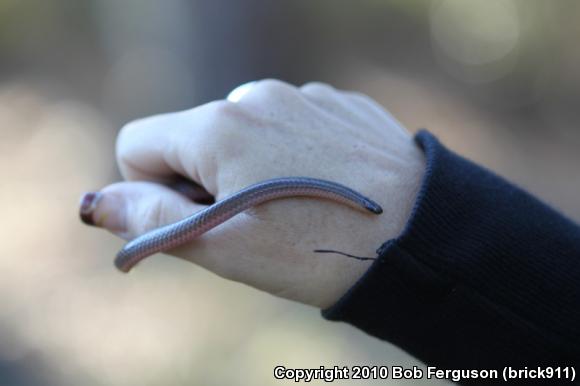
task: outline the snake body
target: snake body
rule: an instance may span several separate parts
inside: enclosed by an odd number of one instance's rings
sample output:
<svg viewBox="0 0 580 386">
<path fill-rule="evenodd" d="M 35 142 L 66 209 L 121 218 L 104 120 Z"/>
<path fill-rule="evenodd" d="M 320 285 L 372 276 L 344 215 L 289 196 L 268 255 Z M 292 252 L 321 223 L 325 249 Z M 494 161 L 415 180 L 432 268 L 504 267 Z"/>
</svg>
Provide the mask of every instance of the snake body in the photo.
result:
<svg viewBox="0 0 580 386">
<path fill-rule="evenodd" d="M 382 214 L 382 208 L 378 204 L 352 189 L 334 182 L 319 179 L 304 177 L 288 177 L 267 180 L 250 186 L 192 215 L 174 223 L 152 230 L 134 239 L 126 244 L 117 255 L 115 262 L 116 267 L 122 271 L 127 272 L 143 259 L 157 252 L 166 251 L 181 245 L 188 243 L 243 211 L 249 208 L 271 200 L 295 197 L 311 197 L 328 199 L 346 205 L 375 214 Z"/>
</svg>

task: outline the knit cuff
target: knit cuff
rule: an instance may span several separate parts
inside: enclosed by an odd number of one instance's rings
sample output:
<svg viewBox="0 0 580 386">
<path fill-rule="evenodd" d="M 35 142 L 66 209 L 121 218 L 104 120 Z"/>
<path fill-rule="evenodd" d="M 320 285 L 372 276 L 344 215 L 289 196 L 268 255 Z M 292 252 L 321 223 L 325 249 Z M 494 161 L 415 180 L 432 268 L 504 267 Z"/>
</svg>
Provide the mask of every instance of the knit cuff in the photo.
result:
<svg viewBox="0 0 580 386">
<path fill-rule="evenodd" d="M 580 257 L 580 233 L 577 226 L 528 194 L 487 170 L 447 150 L 428 131 L 420 131 L 415 139 L 427 158 L 426 173 L 411 216 L 402 234 L 397 238 L 385 242 L 378 251 L 378 258 L 362 278 L 334 305 L 321 313 L 328 320 L 349 322 L 370 334 L 394 343 L 424 361 L 452 368 L 500 367 L 509 364 L 537 365 L 548 363 L 563 365 L 562 361 L 577 355 L 578 342 L 570 342 L 570 336 L 580 338 L 580 326 L 577 309 L 564 314 L 556 308 L 561 306 L 576 307 L 580 302 L 576 278 L 580 270 L 580 259 L 559 259 L 562 247 Z M 535 223 L 529 218 L 547 219 L 550 223 L 549 231 L 543 222 Z"/>
</svg>

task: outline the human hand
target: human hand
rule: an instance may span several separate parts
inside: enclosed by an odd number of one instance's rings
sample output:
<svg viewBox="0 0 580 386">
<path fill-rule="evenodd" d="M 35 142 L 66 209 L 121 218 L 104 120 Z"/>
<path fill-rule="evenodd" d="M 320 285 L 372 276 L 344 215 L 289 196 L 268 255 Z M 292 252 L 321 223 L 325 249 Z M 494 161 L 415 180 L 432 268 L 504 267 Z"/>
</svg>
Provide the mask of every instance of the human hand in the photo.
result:
<svg viewBox="0 0 580 386">
<path fill-rule="evenodd" d="M 84 218 L 128 240 L 159 226 L 179 220 L 205 207 L 188 199 L 164 185 L 181 175 L 201 185 L 218 201 L 247 186 L 271 178 L 289 176 L 305 176 L 334 181 L 352 188 L 379 203 L 385 212 L 379 216 L 368 215 L 330 201 L 302 198 L 279 200 L 260 205 L 240 214 L 188 244 L 167 252 L 200 265 L 223 277 L 245 283 L 279 296 L 324 308 L 334 304 L 361 276 L 372 263 L 336 254 L 318 254 L 315 250 L 330 249 L 357 256 L 374 256 L 377 248 L 386 240 L 399 235 L 409 216 L 424 169 L 423 155 L 404 128 L 388 113 L 368 97 L 355 93 L 340 91 L 322 83 L 310 83 L 298 88 L 276 80 L 264 80 L 255 83 L 237 103 L 224 100 L 212 102 L 186 111 L 155 116 L 130 123 L 122 129 L 117 142 L 117 163 L 126 181 L 107 186 L 94 196 L 93 212 Z"/>
</svg>

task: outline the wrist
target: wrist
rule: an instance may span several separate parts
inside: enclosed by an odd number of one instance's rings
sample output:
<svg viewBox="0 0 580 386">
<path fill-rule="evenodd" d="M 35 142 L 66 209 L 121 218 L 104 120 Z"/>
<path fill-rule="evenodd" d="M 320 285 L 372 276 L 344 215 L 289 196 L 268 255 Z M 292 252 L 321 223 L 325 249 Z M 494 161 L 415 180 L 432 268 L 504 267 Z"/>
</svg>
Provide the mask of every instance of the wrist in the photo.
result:
<svg viewBox="0 0 580 386">
<path fill-rule="evenodd" d="M 423 152 L 410 136 L 408 141 L 401 141 L 395 156 L 390 158 L 390 165 L 376 174 L 382 175 L 382 179 L 375 179 L 371 197 L 376 198 L 384 210 L 383 214 L 371 219 L 366 218 L 358 224 L 352 224 L 352 239 L 345 243 L 344 250 L 364 259 L 349 258 L 337 260 L 343 268 L 343 271 L 334 285 L 326 288 L 323 297 L 321 297 L 319 306 L 324 309 L 333 305 L 365 274 L 374 261 L 366 258 L 377 258 L 377 250 L 386 241 L 400 236 L 409 220 L 419 192 L 425 174 L 426 160 Z M 340 245 L 339 240 L 335 245 Z"/>
</svg>

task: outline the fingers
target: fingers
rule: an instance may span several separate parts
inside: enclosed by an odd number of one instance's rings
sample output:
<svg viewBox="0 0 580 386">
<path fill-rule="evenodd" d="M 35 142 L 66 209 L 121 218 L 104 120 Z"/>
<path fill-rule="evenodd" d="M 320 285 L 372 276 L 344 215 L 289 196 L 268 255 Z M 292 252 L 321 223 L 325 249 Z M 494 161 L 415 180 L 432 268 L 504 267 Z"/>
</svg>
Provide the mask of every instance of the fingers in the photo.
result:
<svg viewBox="0 0 580 386">
<path fill-rule="evenodd" d="M 334 103 L 339 97 L 338 92 L 329 86 L 317 83 L 304 86 L 302 92 L 297 88 L 280 80 L 267 79 L 252 83 L 236 103 L 225 100 L 216 101 L 185 111 L 159 115 L 135 121 L 124 126 L 118 136 L 116 148 L 117 161 L 122 175 L 128 181 L 152 181 L 166 184 L 174 181 L 178 175 L 184 176 L 204 187 L 212 196 L 219 196 L 217 174 L 225 159 L 234 157 L 242 151 L 245 135 L 251 127 L 263 125 L 269 118 L 279 122 L 292 122 L 297 118 L 293 115 L 297 111 L 303 111 L 303 106 L 313 104 L 307 100 L 308 95 L 320 103 Z"/>
<path fill-rule="evenodd" d="M 384 110 L 369 98 L 358 94 L 339 91 L 324 83 L 308 83 L 299 89 L 282 81 L 267 79 L 252 83 L 236 103 L 225 100 L 215 101 L 190 110 L 156 116 L 132 122 L 123 127 L 117 139 L 117 159 L 121 173 L 129 181 L 141 180 L 165 183 L 174 181 L 177 175 L 185 176 L 201 185 L 213 196 L 219 196 L 217 175 L 225 157 L 235 158 L 242 150 L 246 132 L 254 126 L 267 125 L 269 119 L 277 122 L 278 128 L 284 122 L 293 122 L 297 119 L 295 111 L 304 111 L 304 106 L 315 106 L 330 113 L 329 116 L 337 120 L 344 119 L 359 126 L 368 123 L 369 119 L 385 124 L 385 117 L 403 132 L 402 126 Z"/>
<path fill-rule="evenodd" d="M 117 162 L 122 176 L 128 180 L 146 180 L 168 182 L 171 176 L 177 173 L 184 173 L 183 167 L 169 156 L 175 146 L 176 132 L 178 128 L 180 119 L 180 113 L 168 113 L 137 120 L 126 124 L 121 130 L 117 138 L 116 149 Z"/>
<path fill-rule="evenodd" d="M 182 195 L 168 188 L 158 184 L 147 182 L 121 182 L 106 187 L 99 192 L 85 194 L 81 201 L 81 219 L 88 224 L 104 228 L 127 240 L 131 239 L 148 231 L 179 220 L 192 214 L 204 208 L 206 206 L 194 203 Z"/>
<path fill-rule="evenodd" d="M 86 193 L 81 200 L 80 216 L 85 223 L 104 228 L 126 240 L 130 240 L 151 230 L 175 222 L 206 208 L 206 206 L 194 203 L 184 196 L 162 185 L 148 182 L 122 182 L 110 185 L 98 192 Z M 249 216 L 237 216 L 195 240 L 164 253 L 183 258 L 196 263 L 224 277 L 231 278 L 235 277 L 240 269 L 237 258 L 251 248 L 255 239 L 247 234 Z"/>
<path fill-rule="evenodd" d="M 230 130 L 236 118 L 235 104 L 224 100 L 209 103 L 190 110 L 154 116 L 132 122 L 124 126 L 118 136 L 116 150 L 119 168 L 124 178 L 130 181 L 142 180 L 166 183 L 174 181 L 178 175 L 184 176 L 201 185 L 214 196 L 217 192 L 215 175 L 220 158 L 219 145 L 215 147 L 217 139 L 225 137 L 223 130 Z"/>
</svg>

